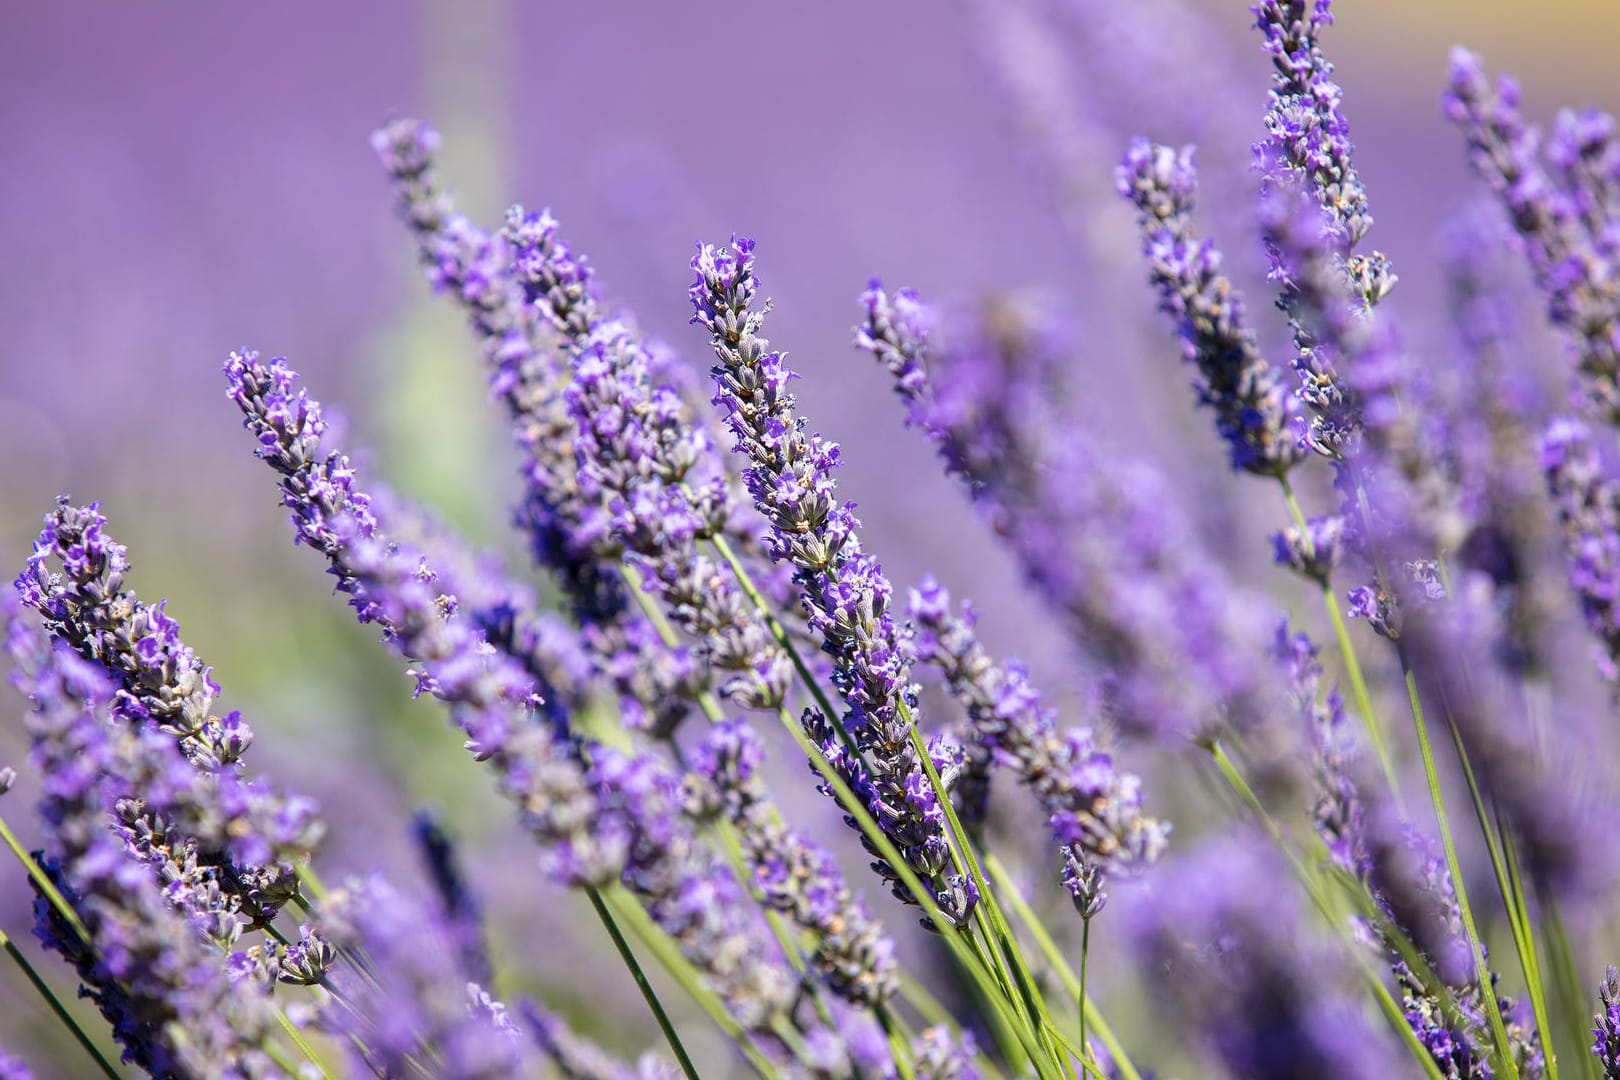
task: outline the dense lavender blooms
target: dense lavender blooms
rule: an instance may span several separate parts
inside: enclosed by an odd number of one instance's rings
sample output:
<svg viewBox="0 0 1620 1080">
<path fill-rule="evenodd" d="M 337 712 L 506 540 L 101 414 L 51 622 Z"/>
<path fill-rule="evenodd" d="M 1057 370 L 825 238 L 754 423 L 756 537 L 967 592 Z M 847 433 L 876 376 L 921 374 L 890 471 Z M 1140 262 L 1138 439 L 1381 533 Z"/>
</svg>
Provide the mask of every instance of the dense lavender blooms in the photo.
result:
<svg viewBox="0 0 1620 1080">
<path fill-rule="evenodd" d="M 1343 91 L 1331 78 L 1333 68 L 1318 44 L 1319 32 L 1332 23 L 1331 0 L 1261 0 L 1250 7 L 1263 38 L 1263 50 L 1272 57 L 1273 83 L 1265 123 L 1269 138 L 1254 146 L 1259 169 L 1268 182 L 1301 181 L 1313 189 L 1323 209 L 1329 213 L 1338 248 L 1347 252 L 1363 237 L 1372 224 L 1367 195 L 1352 164 L 1348 122 L 1339 110 Z"/>
<path fill-rule="evenodd" d="M 1178 1018 L 1195 1025 L 1187 1034 L 1208 1049 L 1233 1075 L 1262 1080 L 1315 1076 L 1369 1080 L 1402 1074 L 1387 1034 L 1369 1026 L 1357 1002 L 1348 995 L 1348 968 L 1330 945 L 1310 937 L 1291 898 L 1268 886 L 1284 873 L 1274 853 L 1251 835 L 1214 840 L 1159 869 L 1152 894 L 1128 920 L 1133 944 L 1155 991 Z"/>
<path fill-rule="evenodd" d="M 1072 727 L 1060 733 L 1052 710 L 1045 706 L 1021 665 L 996 665 L 976 638 L 972 608 L 965 606 L 962 615 L 952 611 L 948 592 L 930 577 L 911 593 L 909 613 L 918 630 L 911 642 L 920 660 L 938 667 L 969 716 L 975 740 L 1016 771 L 1039 797 L 1059 846 L 1081 849 L 1098 870 L 1133 872 L 1155 861 L 1164 849 L 1169 827 L 1142 812 L 1139 777 L 1116 769 L 1112 757 L 1097 746 L 1094 733 L 1087 727 Z"/>
<path fill-rule="evenodd" d="M 1569 186 L 1561 186 L 1549 176 L 1538 154 L 1540 135 L 1519 112 L 1520 91 L 1516 83 L 1504 76 L 1491 83 L 1478 56 L 1461 48 L 1453 51 L 1449 84 L 1444 103 L 1447 115 L 1464 130 L 1473 168 L 1498 198 L 1519 235 L 1535 281 L 1545 297 L 1549 319 L 1573 341 L 1586 394 L 1594 410 L 1611 423 L 1620 422 L 1620 277 L 1615 264 L 1615 235 L 1607 186 L 1614 182 L 1602 145 L 1609 136 L 1601 135 L 1592 158 L 1586 160 L 1579 149 L 1588 136 L 1569 129 L 1576 121 L 1565 123 L 1547 152 Z"/>
<path fill-rule="evenodd" d="M 1116 173 L 1116 188 L 1137 207 L 1150 280 L 1159 293 L 1161 310 L 1175 320 L 1186 360 L 1196 366 L 1201 377 L 1195 384 L 1200 403 L 1214 412 L 1218 431 L 1229 444 L 1232 467 L 1263 475 L 1283 476 L 1301 457 L 1291 432 L 1290 402 L 1276 374 L 1259 352 L 1253 333 L 1246 325 L 1243 302 L 1221 271 L 1222 258 L 1211 241 L 1197 239 L 1190 222 L 1197 179 L 1190 146 L 1179 151 L 1139 139 L 1133 141 Z"/>
<path fill-rule="evenodd" d="M 131 759 L 157 745 L 170 750 L 170 770 L 188 767 L 167 739 L 145 740 L 129 729 L 107 722 L 116 687 L 101 667 L 80 658 L 68 646 L 48 639 L 21 619 L 11 619 L 7 647 L 19 666 L 15 681 L 31 703 L 32 766 L 48 780 L 40 810 L 49 830 L 44 866 L 88 932 L 87 939 L 42 895 L 36 901 L 36 934 L 71 963 L 124 1049 L 125 1059 L 156 1075 L 186 1077 L 252 1077 L 274 1071 L 262 1048 L 272 1021 L 268 997 L 258 983 L 228 975 L 223 953 L 208 941 L 204 920 L 165 894 L 140 854 L 107 825 L 118 817 L 116 803 L 126 795 L 117 779 L 139 771 Z"/>
<path fill-rule="evenodd" d="M 1304 634 L 1290 632 L 1286 621 L 1279 625 L 1271 653 L 1286 676 L 1289 693 L 1299 716 L 1306 721 L 1313 753 L 1311 763 L 1317 790 L 1313 810 L 1315 828 L 1337 866 L 1352 873 L 1365 876 L 1371 867 L 1371 856 L 1367 848 L 1366 823 L 1357 779 L 1354 774 L 1356 746 L 1344 713 L 1343 700 L 1336 686 L 1322 687 L 1324 673 L 1315 644 Z"/>
<path fill-rule="evenodd" d="M 924 427 L 950 468 L 967 482 L 1041 597 L 1064 617 L 1072 634 L 1106 669 L 1109 706 L 1122 730 L 1134 736 L 1205 737 L 1225 726 L 1252 731 L 1268 711 L 1266 677 L 1256 656 L 1265 637 L 1256 600 L 1232 587 L 1177 514 L 1163 478 L 1143 465 L 1106 460 L 1100 448 L 1060 418 L 1042 387 L 1059 358 L 1046 345 L 1052 335 L 1023 329 L 1011 318 L 989 326 L 972 321 L 957 340 L 933 343 L 919 330 L 933 322 L 904 291 L 893 300 L 875 283 L 862 298 L 869 319 L 857 332 L 857 342 L 887 364 L 914 423 Z"/>
<path fill-rule="evenodd" d="M 556 226 L 547 213 L 534 218 L 514 209 L 504 230 L 492 236 L 461 215 L 441 188 L 433 166 L 439 136 L 416 120 L 400 120 L 373 135 L 373 145 L 394 182 L 399 210 L 417 237 L 419 255 L 435 287 L 453 293 L 461 304 L 484 353 L 491 391 L 504 403 L 522 459 L 525 496 L 517 518 L 529 534 L 535 560 L 556 574 L 597 662 L 627 706 L 650 727 L 671 730 L 689 713 L 691 700 L 701 689 L 702 671 L 680 650 L 665 651 L 645 619 L 630 609 L 630 599 L 613 561 L 592 545 L 599 535 L 575 474 L 574 426 L 562 394 L 569 377 L 566 349 L 532 292 L 537 260 L 550 250 L 539 237 Z M 587 273 L 580 259 L 573 288 L 560 290 L 583 300 Z"/>
<path fill-rule="evenodd" d="M 1578 598 L 1589 630 L 1599 643 L 1595 653 L 1601 675 L 1611 684 L 1620 684 L 1620 490 L 1603 465 L 1586 425 L 1572 418 L 1558 418 L 1549 425 L 1542 443 L 1542 465 L 1564 534 L 1570 582 Z"/>
<path fill-rule="evenodd" d="M 835 663 L 834 681 L 850 710 L 840 725 L 866 760 L 863 771 L 824 726 L 830 718 L 813 719 L 813 733 L 918 875 L 933 885 L 942 910 L 960 926 L 965 924 L 975 902 L 971 880 L 948 872 L 953 858 L 944 836 L 945 817 L 916 753 L 915 697 L 903 653 L 888 607 L 893 590 L 876 559 L 860 550 L 851 504 L 838 504 L 831 471 L 839 462 L 839 446 L 807 432 L 786 384 L 795 375 L 759 333 L 765 314 L 752 308 L 760 285 L 753 272 L 753 241 L 736 237 L 730 250 L 703 246 L 692 264 L 697 276 L 690 292 L 695 322 L 709 332 L 718 363 L 712 373 L 718 390 L 714 398 L 735 438 L 734 449 L 750 462 L 743 475 L 756 506 L 770 525 L 766 546 L 774 559 L 793 564 L 811 625 Z M 895 895 L 908 900 L 909 892 L 895 877 Z M 880 871 L 894 878 L 896 871 L 879 861 Z"/>
<path fill-rule="evenodd" d="M 680 780 L 651 756 L 584 745 L 564 728 L 536 723 L 532 714 L 538 707 L 532 678 L 515 662 L 491 647 L 466 621 L 455 617 L 455 597 L 440 590 L 435 572 L 424 558 L 389 542 L 343 453 L 321 449 L 322 407 L 295 385 L 296 376 L 279 359 L 266 366 L 253 354 L 236 354 L 225 364 L 231 391 L 259 445 L 258 455 L 282 476 L 283 503 L 292 508 L 296 535 L 327 556 L 331 571 L 347 584 L 362 619 L 380 623 L 394 647 L 415 663 L 419 690 L 444 700 L 476 759 L 492 764 L 503 793 L 517 805 L 523 823 L 543 847 L 550 872 L 568 884 L 598 886 L 620 877 L 699 970 L 707 974 L 745 1028 L 766 1025 L 785 1005 L 792 981 L 756 919 L 736 899 L 740 891 L 730 873 L 682 822 Z"/>
</svg>

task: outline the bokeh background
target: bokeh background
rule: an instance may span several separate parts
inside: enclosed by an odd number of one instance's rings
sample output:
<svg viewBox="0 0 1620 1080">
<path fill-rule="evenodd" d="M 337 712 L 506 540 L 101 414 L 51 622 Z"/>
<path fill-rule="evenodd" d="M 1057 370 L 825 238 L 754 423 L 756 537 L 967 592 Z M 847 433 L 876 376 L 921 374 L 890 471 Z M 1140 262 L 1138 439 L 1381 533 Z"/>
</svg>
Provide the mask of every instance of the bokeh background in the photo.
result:
<svg viewBox="0 0 1620 1080">
<path fill-rule="evenodd" d="M 379 865 L 414 873 L 404 820 L 417 804 L 439 806 L 463 841 L 514 991 L 533 992 L 630 1053 L 656 1040 L 627 982 L 568 900 L 545 886 L 431 703 L 410 704 L 399 668 L 348 616 L 311 558 L 293 549 L 273 489 L 224 397 L 218 363 L 239 345 L 287 355 L 320 397 L 344 410 L 371 469 L 525 568 L 504 527 L 515 490 L 513 459 L 457 314 L 427 294 L 366 136 L 396 114 L 426 115 L 445 135 L 444 167 L 464 207 L 491 223 L 510 202 L 550 206 L 608 288 L 648 328 L 702 361 L 703 340 L 686 327 L 687 263 L 697 241 L 753 234 L 775 310 L 773 339 L 793 353 L 804 409 L 847 450 L 843 482 L 897 582 L 932 571 L 979 603 L 992 650 L 1024 657 L 1058 698 L 1078 692 L 1072 656 L 1040 628 L 1040 609 L 891 400 L 883 372 L 848 346 L 856 296 L 872 273 L 946 299 L 1028 289 L 1065 314 L 1079 347 L 1069 382 L 1075 415 L 1109 445 L 1169 471 L 1212 546 L 1262 588 L 1280 587 L 1263 563 L 1271 513 L 1252 510 L 1198 417 L 1136 260 L 1129 208 L 1112 196 L 1110 173 L 1129 134 L 1199 143 L 1207 181 L 1204 221 L 1248 281 L 1263 261 L 1252 234 L 1248 145 L 1259 135 L 1269 68 L 1242 2 L 1144 0 L 1134 15 L 1091 0 L 896 0 L 803 5 L 529 4 L 491 0 L 159 6 L 77 1 L 5 5 L 0 21 L 0 547 L 18 567 L 56 494 L 100 499 L 135 562 L 134 587 L 168 606 L 258 732 L 257 766 L 321 798 L 335 824 L 323 862 L 329 878 Z M 1436 237 L 1444 216 L 1479 193 L 1437 104 L 1450 45 L 1464 41 L 1524 81 L 1528 112 L 1543 120 L 1561 103 L 1620 107 L 1612 60 L 1620 41 L 1620 8 L 1600 0 L 1533 5 L 1506 0 L 1345 0 L 1329 38 L 1376 220 L 1373 243 L 1393 256 L 1403 281 L 1394 303 L 1416 342 L 1443 340 Z M 36 1002 L 0 978 L 0 1042 L 47 1058 L 56 1039 Z M 0 873 L 0 928 L 26 937 L 28 895 L 17 873 Z M 25 837 L 33 833 L 28 777 L 0 808 Z M 0 722 L 0 763 L 23 764 L 17 725 Z M 1251 304 L 1273 342 L 1281 337 L 1258 285 Z"/>
</svg>

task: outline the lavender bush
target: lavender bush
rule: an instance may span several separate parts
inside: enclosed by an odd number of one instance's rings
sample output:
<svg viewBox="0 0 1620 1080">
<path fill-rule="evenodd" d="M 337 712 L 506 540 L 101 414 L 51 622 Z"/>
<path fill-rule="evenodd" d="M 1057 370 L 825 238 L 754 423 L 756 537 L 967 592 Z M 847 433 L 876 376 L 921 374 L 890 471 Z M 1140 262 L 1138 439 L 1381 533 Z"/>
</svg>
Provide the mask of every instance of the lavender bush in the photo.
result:
<svg viewBox="0 0 1620 1080">
<path fill-rule="evenodd" d="M 1202 455 L 1230 466 L 1227 516 L 1272 530 L 1270 580 L 1248 573 L 1242 529 L 1218 539 L 1162 463 L 1106 434 L 1107 390 L 1075 377 L 1100 312 L 1084 298 L 1007 291 L 966 302 L 851 282 L 852 364 L 878 361 L 914 427 L 1031 590 L 1062 665 L 1004 656 L 949 566 L 911 581 L 841 487 L 840 415 L 813 416 L 794 389 L 837 376 L 777 340 L 762 272 L 792 254 L 740 235 L 696 245 L 685 340 L 664 343 L 614 293 L 550 208 L 481 225 L 440 179 L 440 134 L 412 118 L 389 121 L 370 140 L 417 264 L 470 334 L 456 379 L 484 379 L 517 458 L 517 477 L 466 477 L 508 492 L 517 559 L 488 552 L 388 485 L 288 360 L 243 348 L 224 357 L 225 394 L 293 532 L 358 621 L 456 731 L 462 760 L 442 738 L 411 744 L 412 758 L 477 777 L 517 838 L 495 875 L 553 920 L 543 941 L 500 940 L 451 823 L 428 811 L 398 819 L 367 793 L 325 812 L 306 794 L 295 745 L 248 759 L 256 734 L 167 608 L 134 592 L 131 555 L 101 503 L 59 497 L 3 606 L 26 759 L 0 771 L 0 835 L 33 897 L 33 931 L 0 925 L 11 973 L 75 1046 L 34 1068 L 0 1050 L 0 1075 L 511 1077 L 1121 1078 L 1620 1078 L 1620 976 L 1616 975 L 1613 720 L 1620 658 L 1620 125 L 1598 110 L 1560 112 L 1546 138 L 1521 113 L 1518 87 L 1460 48 L 1436 89 L 1475 175 L 1444 232 L 1450 304 L 1437 328 L 1402 309 L 1396 269 L 1428 242 L 1377 228 L 1331 56 L 1331 0 L 1261 0 L 1250 9 L 1271 93 L 1253 106 L 1249 216 L 1205 212 L 1195 149 L 1120 134 L 1051 68 L 1022 66 L 1043 18 L 1026 2 L 980 12 L 1005 76 L 1070 179 L 1069 216 L 1134 226 L 1140 261 L 1086 251 L 1115 276 L 1128 264 L 1162 318 L 1124 360 L 1190 383 Z M 1166 0 L 1125 13 L 1078 2 L 1064 15 L 1233 98 L 1221 73 L 1155 27 L 1179 12 Z M 592 982 L 544 961 L 592 940 L 659 1032 L 653 1046 L 619 1033 Z M 333 856 L 393 836 L 417 854 L 418 870 Z M 1524 331 L 1542 320 L 1564 354 L 1542 364 Z M 11 829 L 33 797 L 37 848 Z M 1113 138 L 1116 169 L 1078 151 Z M 1219 139 L 1241 129 L 1225 114 L 1200 126 Z"/>
</svg>

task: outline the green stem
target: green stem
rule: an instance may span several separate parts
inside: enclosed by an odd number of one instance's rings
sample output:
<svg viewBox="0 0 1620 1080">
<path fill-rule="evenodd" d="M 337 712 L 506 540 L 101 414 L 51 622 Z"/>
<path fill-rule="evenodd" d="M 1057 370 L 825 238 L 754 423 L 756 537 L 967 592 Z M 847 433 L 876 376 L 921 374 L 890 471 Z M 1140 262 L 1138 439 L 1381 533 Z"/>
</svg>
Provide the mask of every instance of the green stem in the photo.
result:
<svg viewBox="0 0 1620 1080">
<path fill-rule="evenodd" d="M 985 866 L 1035 941 L 1038 949 L 1073 998 L 1113 1060 L 1122 1080 L 1141 1080 L 1141 1076 L 1104 1018 L 1087 997 L 1082 986 L 1056 943 L 1027 902 L 997 855 L 992 852 L 986 855 Z"/>
<path fill-rule="evenodd" d="M 585 891 L 595 911 L 628 969 L 688 1080 L 699 1080 L 699 1075 L 669 1017 L 597 889 L 587 886 Z"/>
<path fill-rule="evenodd" d="M 1533 933 L 1533 926 L 1515 850 L 1511 838 L 1498 817 L 1494 824 L 1448 697 L 1441 691 L 1441 704 L 1448 731 L 1469 792 L 1471 802 L 1508 918 L 1517 956 L 1524 976 L 1537 1026 L 1542 1038 L 1549 1080 L 1558 1080 L 1558 1066 Z"/>
<path fill-rule="evenodd" d="M 1497 1052 L 1495 1056 L 1500 1069 L 1513 1080 L 1517 1080 L 1518 1074 L 1512 1055 L 1508 1038 L 1471 908 L 1452 836 L 1416 681 L 1407 650 L 1396 642 L 1426 779 L 1464 930 Z"/>
<path fill-rule="evenodd" d="M 775 1070 L 754 1043 L 751 1033 L 744 1031 L 714 992 L 703 984 L 701 978 L 664 931 L 658 927 L 631 894 L 618 884 L 611 884 L 598 892 L 605 905 L 614 915 L 617 924 L 630 930 L 645 947 L 652 951 L 669 974 L 722 1031 L 739 1047 L 762 1080 L 774 1080 Z"/>
<path fill-rule="evenodd" d="M 1597 1060 L 1587 1052 L 1590 1034 L 1586 1027 L 1588 1005 L 1567 931 L 1556 901 L 1542 900 L 1543 924 L 1547 932 L 1550 962 L 1553 969 L 1562 1007 L 1561 1012 L 1566 1024 L 1566 1038 L 1570 1040 L 1570 1049 L 1582 1066 L 1581 1071 L 1586 1080 L 1601 1080 Z"/>
<path fill-rule="evenodd" d="M 25 850 L 2 817 L 0 817 L 0 838 L 24 867 L 29 877 L 58 913 L 88 947 L 93 944 L 88 930 L 79 915 L 67 902 L 65 898 L 32 855 Z"/>
<path fill-rule="evenodd" d="M 311 1046 L 283 1010 L 278 1007 L 276 1013 L 278 1022 L 302 1055 L 315 1066 L 326 1080 L 337 1080 L 335 1075 Z M 283 1066 L 292 1075 L 298 1075 L 297 1068 L 288 1068 L 284 1063 Z"/>
<path fill-rule="evenodd" d="M 876 1016 L 890 1046 L 891 1055 L 902 1080 L 916 1080 L 914 1069 L 909 1048 L 897 1026 L 896 1019 L 890 1009 L 880 1005 L 876 1010 Z"/>
<path fill-rule="evenodd" d="M 1083 1001 L 1086 996 L 1086 987 L 1091 919 L 1088 915 L 1083 920 L 1081 954 L 1079 977 L 1079 998 Z M 1081 1006 L 1078 1010 L 1079 1044 L 1083 1054 L 1083 1060 L 1088 1059 L 1091 1053 L 1086 1041 L 1085 1009 Z"/>
<path fill-rule="evenodd" d="M 0 946 L 12 959 L 47 1005 L 96 1064 L 100 1071 L 111 1080 L 119 1080 L 119 1075 L 94 1044 L 80 1025 L 16 945 L 4 932 L 0 930 Z"/>
</svg>

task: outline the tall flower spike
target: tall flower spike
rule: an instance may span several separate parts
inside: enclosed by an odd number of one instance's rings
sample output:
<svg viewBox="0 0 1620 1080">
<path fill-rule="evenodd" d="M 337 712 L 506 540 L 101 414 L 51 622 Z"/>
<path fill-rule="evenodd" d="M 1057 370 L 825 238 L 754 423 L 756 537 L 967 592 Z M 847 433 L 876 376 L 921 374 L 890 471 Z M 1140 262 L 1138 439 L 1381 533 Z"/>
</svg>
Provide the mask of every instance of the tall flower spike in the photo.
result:
<svg viewBox="0 0 1620 1080">
<path fill-rule="evenodd" d="M 962 320 L 930 338 L 939 321 L 906 289 L 889 297 L 875 280 L 861 299 L 868 320 L 857 331 L 857 343 L 886 363 L 913 424 L 924 428 L 951 472 L 961 477 L 1041 598 L 1063 617 L 1073 638 L 1107 669 L 1109 702 L 1123 731 L 1136 737 L 1198 738 L 1226 726 L 1253 732 L 1268 711 L 1269 678 L 1256 658 L 1265 634 L 1257 600 L 1233 588 L 1177 515 L 1163 478 L 1141 464 L 1112 462 L 1059 415 L 1044 392 L 1060 359 L 1050 330 L 1030 329 L 1012 312 Z"/>
<path fill-rule="evenodd" d="M 525 493 L 517 518 L 529 535 L 534 560 L 554 573 L 567 598 L 600 673 L 614 685 L 627 715 L 650 727 L 672 729 L 689 713 L 691 701 L 702 688 L 701 674 L 683 654 L 669 654 L 640 614 L 633 611 L 617 567 L 617 551 L 605 559 L 595 545 L 600 532 L 576 481 L 572 423 L 563 398 L 571 346 L 530 297 L 525 268 L 532 260 L 533 235 L 516 227 L 526 216 L 515 210 L 509 227 L 492 236 L 460 214 L 438 181 L 433 163 L 440 138 L 420 121 L 402 119 L 374 134 L 372 144 L 393 180 L 399 212 L 416 236 L 420 260 L 435 288 L 451 294 L 462 307 L 483 353 L 491 390 L 504 404 L 522 460 Z M 580 262 L 575 295 L 583 298 L 588 275 Z"/>
<path fill-rule="evenodd" d="M 855 762 L 839 757 L 846 774 L 913 870 L 934 889 L 943 911 L 960 926 L 966 924 L 976 899 L 969 880 L 949 872 L 952 858 L 944 833 L 944 817 L 913 744 L 915 696 L 888 605 L 893 590 L 876 559 L 860 550 L 851 504 L 839 504 L 831 471 L 839 462 L 839 446 L 807 432 L 786 384 L 795 375 L 760 332 L 766 311 L 753 309 L 759 283 L 753 272 L 753 241 L 734 237 L 731 250 L 703 245 L 691 263 L 697 277 L 689 292 L 695 313 L 691 321 L 709 332 L 718 363 L 711 372 L 717 389 L 714 399 L 734 436 L 734 450 L 746 459 L 744 482 L 770 529 L 766 542 L 773 559 L 792 564 L 812 626 L 834 663 L 834 681 L 849 710 L 841 725 L 866 761 L 867 776 L 856 775 Z M 880 860 L 873 865 L 893 879 L 895 870 Z M 896 896 L 915 902 L 897 880 Z M 829 721 L 811 719 L 812 730 Z"/>
<path fill-rule="evenodd" d="M 1155 861 L 1163 851 L 1170 827 L 1142 813 L 1139 777 L 1117 770 L 1110 755 L 1098 749 L 1091 728 L 1074 726 L 1060 734 L 1051 713 L 1021 667 L 994 663 L 977 639 L 970 608 L 960 615 L 951 611 L 949 593 L 930 577 L 911 593 L 909 613 L 917 629 L 913 640 L 919 659 L 938 667 L 970 718 L 976 739 L 1013 768 L 1034 792 L 1047 812 L 1057 845 L 1081 849 L 1095 869 L 1130 873 Z"/>
<path fill-rule="evenodd" d="M 1584 424 L 1568 417 L 1551 421 L 1542 443 L 1542 465 L 1562 529 L 1570 584 L 1578 598 L 1587 627 L 1596 640 L 1595 657 L 1600 675 L 1620 694 L 1620 485 L 1609 475 Z"/>
<path fill-rule="evenodd" d="M 725 721 L 712 728 L 694 758 L 694 771 L 712 784 L 727 818 L 736 824 L 745 855 L 754 873 L 754 885 L 769 906 L 790 916 L 796 924 L 816 936 L 812 962 L 830 989 L 857 1006 L 881 1007 L 898 989 L 893 941 L 851 893 L 831 855 L 797 831 L 786 828 L 771 811 L 759 771 L 764 751 L 758 736 L 742 721 Z"/>
<path fill-rule="evenodd" d="M 295 864 L 308 857 L 324 831 L 311 800 L 241 776 L 242 758 L 252 739 L 252 731 L 236 711 L 219 718 L 210 709 L 219 688 L 203 660 L 180 638 L 178 624 L 164 612 L 165 604 L 147 605 L 123 585 L 129 562 L 125 547 L 112 538 L 96 503 L 78 508 L 63 496 L 51 514 L 16 585 L 24 604 L 42 614 L 45 629 L 86 659 L 103 665 L 118 684 L 114 717 L 131 728 L 159 732 L 176 743 L 192 773 L 173 776 L 156 790 L 169 796 L 159 810 L 171 827 L 199 846 L 198 856 L 219 864 L 218 886 L 241 905 L 240 912 L 252 926 L 266 921 L 298 891 Z"/>
<path fill-rule="evenodd" d="M 131 757 L 142 752 L 142 736 L 107 720 L 116 689 L 104 670 L 13 618 L 7 644 L 19 667 L 13 679 L 30 701 L 31 763 L 46 780 L 40 810 L 48 828 L 44 867 L 89 932 L 86 941 L 43 896 L 35 901 L 37 935 L 70 962 L 124 1049 L 124 1059 L 158 1076 L 249 1078 L 271 1074 L 272 1065 L 263 1048 L 271 1030 L 273 1012 L 265 989 L 254 981 L 228 976 L 225 959 L 183 909 L 172 904 L 147 867 L 107 825 L 125 791 L 116 778 L 137 771 Z M 165 740 L 149 740 L 147 746 L 162 746 L 179 763 L 179 753 Z"/>
<path fill-rule="evenodd" d="M 1340 111 L 1342 90 L 1331 78 L 1333 67 L 1321 50 L 1317 35 L 1332 22 L 1331 0 L 1261 0 L 1251 6 L 1267 54 L 1272 58 L 1273 82 L 1265 124 L 1269 138 L 1254 145 L 1258 168 L 1269 182 L 1301 181 L 1313 190 L 1316 201 L 1328 213 L 1341 250 L 1348 253 L 1372 225 L 1367 195 L 1352 164 L 1348 122 Z"/>
<path fill-rule="evenodd" d="M 1443 103 L 1446 114 L 1464 131 L 1472 166 L 1502 204 L 1520 238 L 1536 284 L 1546 297 L 1548 317 L 1573 342 L 1585 392 L 1594 409 L 1611 424 L 1620 424 L 1620 270 L 1614 256 L 1613 222 L 1595 235 L 1582 219 L 1585 214 L 1596 224 L 1602 197 L 1561 189 L 1546 172 L 1538 155 L 1539 133 L 1526 122 L 1519 110 L 1520 90 L 1507 76 L 1491 83 L 1479 56 L 1460 48 L 1452 52 L 1449 84 Z M 1574 169 L 1567 139 L 1559 139 L 1550 150 Z"/>
<path fill-rule="evenodd" d="M 453 581 L 443 580 L 425 558 L 391 543 L 341 451 L 323 449 L 321 405 L 296 386 L 296 376 L 279 359 L 265 366 L 255 354 L 234 354 L 224 365 L 230 389 L 260 447 L 256 453 L 280 475 L 284 504 L 291 508 L 296 532 L 327 557 L 333 573 L 351 584 L 358 608 L 384 628 L 390 645 L 416 664 L 419 688 L 445 702 L 476 759 L 492 764 L 500 791 L 518 807 L 521 821 L 541 845 L 550 871 L 568 885 L 602 885 L 620 877 L 696 968 L 710 979 L 740 1023 L 751 1029 L 769 1025 L 785 1006 L 794 980 L 724 864 L 694 836 L 681 817 L 680 780 L 649 754 L 623 754 L 573 736 L 565 727 L 536 723 L 533 678 L 512 658 L 494 649 L 456 611 Z"/>
<path fill-rule="evenodd" d="M 1116 172 L 1116 189 L 1136 206 L 1150 279 L 1159 293 L 1161 310 L 1176 322 L 1185 360 L 1197 367 L 1201 378 L 1194 383 L 1200 403 L 1214 412 L 1218 433 L 1228 442 L 1232 467 L 1261 475 L 1282 476 L 1300 459 L 1289 411 L 1289 399 L 1277 375 L 1259 352 L 1252 332 L 1245 323 L 1244 302 L 1221 271 L 1222 258 L 1211 241 L 1198 239 L 1190 222 L 1197 177 L 1190 146 L 1179 151 L 1136 138 Z"/>
<path fill-rule="evenodd" d="M 331 1012 L 339 1030 L 365 1049 L 358 1068 L 383 1070 L 385 1075 L 408 1075 L 413 1060 L 425 1051 L 434 1054 L 434 1075 L 459 1080 L 489 1080 L 540 1075 L 540 1053 L 531 1040 L 505 1017 L 505 1010 L 466 977 L 460 966 L 457 934 L 445 921 L 376 875 L 340 890 L 325 907 L 338 939 L 363 950 L 376 977 L 348 980 L 346 995 L 360 1007 Z"/>
<path fill-rule="evenodd" d="M 465 881 L 455 847 L 436 817 L 428 810 L 419 810 L 413 818 L 412 831 L 420 857 L 434 886 L 439 903 L 438 915 L 444 930 L 453 946 L 462 972 L 468 981 L 488 985 L 493 982 L 493 969 L 484 938 L 481 905 Z"/>
</svg>

